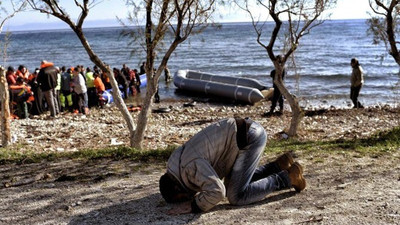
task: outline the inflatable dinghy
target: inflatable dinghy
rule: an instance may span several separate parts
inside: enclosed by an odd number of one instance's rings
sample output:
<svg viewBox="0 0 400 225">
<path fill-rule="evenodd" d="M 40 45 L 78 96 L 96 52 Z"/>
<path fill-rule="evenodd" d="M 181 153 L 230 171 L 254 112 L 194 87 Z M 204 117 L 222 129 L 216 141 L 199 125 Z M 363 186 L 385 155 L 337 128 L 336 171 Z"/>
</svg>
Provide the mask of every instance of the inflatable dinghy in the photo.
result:
<svg viewBox="0 0 400 225">
<path fill-rule="evenodd" d="M 173 80 L 176 87 L 183 90 L 196 92 L 201 93 L 208 95 L 218 96 L 252 104 L 253 104 L 265 98 L 261 91 L 264 90 L 268 89 L 256 80 L 248 78 L 243 78 L 224 76 L 216 75 L 194 71 L 188 70 L 178 70 L 174 76 Z"/>
</svg>

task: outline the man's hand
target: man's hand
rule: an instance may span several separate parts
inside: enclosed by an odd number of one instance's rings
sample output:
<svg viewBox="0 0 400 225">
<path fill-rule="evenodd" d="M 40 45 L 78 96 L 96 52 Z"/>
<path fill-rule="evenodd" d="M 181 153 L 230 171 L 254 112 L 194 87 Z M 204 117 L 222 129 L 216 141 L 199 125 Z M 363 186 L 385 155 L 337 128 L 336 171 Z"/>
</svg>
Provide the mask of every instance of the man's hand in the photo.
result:
<svg viewBox="0 0 400 225">
<path fill-rule="evenodd" d="M 172 206 L 174 207 L 168 211 L 167 214 L 171 215 L 175 215 L 186 214 L 191 213 L 191 201 L 187 201 L 187 202 L 180 203 L 176 205 Z"/>
</svg>

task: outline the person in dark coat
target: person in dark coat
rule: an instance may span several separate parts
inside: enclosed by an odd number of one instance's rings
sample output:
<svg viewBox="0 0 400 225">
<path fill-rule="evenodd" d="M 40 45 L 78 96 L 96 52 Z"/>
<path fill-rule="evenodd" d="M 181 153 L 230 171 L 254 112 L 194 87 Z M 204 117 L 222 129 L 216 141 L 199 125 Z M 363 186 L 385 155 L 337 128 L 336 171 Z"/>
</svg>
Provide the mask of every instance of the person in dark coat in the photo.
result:
<svg viewBox="0 0 400 225">
<path fill-rule="evenodd" d="M 55 118 L 59 113 L 58 101 L 56 98 L 55 88 L 57 85 L 57 79 L 58 73 L 57 69 L 52 62 L 49 62 L 45 60 L 41 62 L 41 68 L 39 72 L 37 80 L 42 90 L 48 105 L 48 108 L 50 112 L 50 117 Z"/>
<path fill-rule="evenodd" d="M 44 111 L 43 106 L 44 97 L 41 89 L 38 83 L 37 79 L 39 72 L 39 68 L 36 68 L 34 72 L 35 73 L 30 74 L 30 75 L 28 79 L 28 85 L 31 86 L 31 89 L 34 94 L 34 100 L 32 103 L 29 113 L 31 115 L 41 115 L 43 112 Z"/>
<path fill-rule="evenodd" d="M 272 116 L 274 112 L 277 103 L 279 103 L 279 112 L 276 114 L 281 115 L 282 115 L 284 107 L 284 100 L 282 94 L 279 89 L 277 85 L 274 82 L 276 74 L 276 70 L 275 69 L 271 71 L 270 76 L 272 79 L 273 86 L 274 90 L 273 95 L 271 102 L 271 106 L 270 111 L 265 113 L 264 115 L 267 116 Z M 282 64 L 282 56 L 277 56 L 277 59 L 280 64 Z M 286 74 L 286 73 L 285 69 L 283 69 L 282 74 L 282 79 L 283 81 Z"/>
<path fill-rule="evenodd" d="M 123 75 L 119 69 L 115 68 L 113 68 L 113 72 L 116 80 L 118 84 L 118 85 L 122 87 L 123 97 L 124 99 L 128 98 L 128 93 L 129 83 L 125 76 Z"/>
</svg>

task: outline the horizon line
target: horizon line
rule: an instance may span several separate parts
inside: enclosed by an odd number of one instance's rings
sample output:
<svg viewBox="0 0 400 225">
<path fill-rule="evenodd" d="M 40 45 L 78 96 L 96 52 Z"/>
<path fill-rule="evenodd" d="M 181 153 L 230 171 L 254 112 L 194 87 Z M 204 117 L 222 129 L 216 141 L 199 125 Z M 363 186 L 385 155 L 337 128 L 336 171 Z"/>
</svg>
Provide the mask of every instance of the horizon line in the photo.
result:
<svg viewBox="0 0 400 225">
<path fill-rule="evenodd" d="M 71 28 L 66 24 L 60 21 L 55 22 L 47 23 L 31 23 L 13 26 L 7 26 L 8 29 L 3 29 L 3 32 L 13 32 L 36 31 L 40 31 L 63 30 L 71 30 Z M 118 22 L 112 19 L 107 20 L 101 20 L 87 21 L 87 26 L 82 27 L 84 29 L 107 28 L 116 28 L 125 27 L 122 25 L 115 22 Z M 370 18 L 358 18 L 342 19 L 327 19 L 324 21 L 343 21 L 362 20 L 366 20 Z M 215 22 L 218 24 L 223 24 L 244 23 L 251 23 L 251 21 L 222 21 L 220 22 Z M 45 25 L 50 25 L 50 28 L 44 28 Z M 32 29 L 26 28 L 34 26 Z M 266 21 L 272 23 L 274 21 Z M 103 22 L 106 24 L 99 24 Z"/>
</svg>

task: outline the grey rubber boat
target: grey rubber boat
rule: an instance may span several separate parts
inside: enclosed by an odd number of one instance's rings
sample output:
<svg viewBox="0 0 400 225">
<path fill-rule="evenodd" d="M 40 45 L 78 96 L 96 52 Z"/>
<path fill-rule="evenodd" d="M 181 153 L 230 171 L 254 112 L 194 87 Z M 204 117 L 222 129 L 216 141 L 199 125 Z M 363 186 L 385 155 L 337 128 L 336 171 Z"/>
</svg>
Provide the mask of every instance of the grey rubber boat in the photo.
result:
<svg viewBox="0 0 400 225">
<path fill-rule="evenodd" d="M 256 80 L 248 78 L 243 78 L 224 76 L 211 74 L 188 70 L 179 70 L 175 73 L 173 81 L 176 87 L 183 90 L 196 92 L 203 93 L 207 95 L 220 96 L 226 98 L 232 99 L 237 101 L 249 103 L 253 104 L 265 98 L 260 91 L 268 89 L 266 87 Z"/>
</svg>

